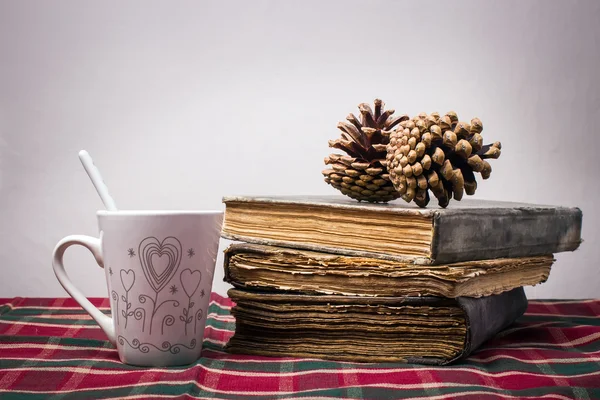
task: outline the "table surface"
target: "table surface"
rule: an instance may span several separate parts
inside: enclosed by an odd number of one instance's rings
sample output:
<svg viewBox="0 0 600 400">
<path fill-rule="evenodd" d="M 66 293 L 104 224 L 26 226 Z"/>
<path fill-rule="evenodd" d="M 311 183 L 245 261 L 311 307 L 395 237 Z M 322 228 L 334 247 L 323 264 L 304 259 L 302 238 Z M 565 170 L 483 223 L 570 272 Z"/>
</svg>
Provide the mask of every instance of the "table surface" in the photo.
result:
<svg viewBox="0 0 600 400">
<path fill-rule="evenodd" d="M 51 299 L 29 298 L 0 299 L 0 398 L 4 400 L 95 398 L 145 399 L 173 397 L 190 398 L 256 399 L 261 398 L 352 398 L 426 398 L 430 399 L 475 397 L 480 398 L 600 398 L 600 300 L 562 300 L 531 301 L 526 314 L 515 323 L 468 358 L 451 366 L 435 367 L 404 364 L 366 364 L 291 358 L 275 358 L 226 354 L 222 348 L 233 333 L 235 322 L 230 313 L 231 300 L 212 293 L 202 357 L 195 363 L 187 367 L 143 368 L 120 364 L 116 351 L 93 320 L 71 299 Z M 93 303 L 109 313 L 109 299 L 91 299 Z"/>
</svg>

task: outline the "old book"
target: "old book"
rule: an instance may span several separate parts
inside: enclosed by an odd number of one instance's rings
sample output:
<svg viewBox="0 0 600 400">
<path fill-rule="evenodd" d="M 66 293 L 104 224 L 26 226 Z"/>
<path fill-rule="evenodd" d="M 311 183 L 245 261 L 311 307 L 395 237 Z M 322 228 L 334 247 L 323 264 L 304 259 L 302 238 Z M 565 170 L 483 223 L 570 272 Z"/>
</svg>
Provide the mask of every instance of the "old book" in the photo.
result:
<svg viewBox="0 0 600 400">
<path fill-rule="evenodd" d="M 527 301 L 522 287 L 501 294 L 478 298 L 463 298 L 451 299 L 436 297 L 372 298 L 350 296 L 320 296 L 266 293 L 230 289 L 228 294 L 237 304 L 231 310 L 236 319 L 236 332 L 225 347 L 228 352 L 272 356 L 290 356 L 361 362 L 404 362 L 428 364 L 446 364 L 469 354 L 486 341 L 508 326 L 525 312 Z"/>
<path fill-rule="evenodd" d="M 381 204 L 360 203 L 340 196 L 284 197 L 225 197 L 223 201 L 226 205 L 223 237 L 239 241 L 366 257 L 373 257 L 424 264 L 448 263 L 486 259 L 528 257 L 575 250 L 581 242 L 582 212 L 577 208 L 573 208 L 467 199 L 452 203 L 447 209 L 431 208 L 422 209 L 413 205 L 400 202 Z"/>
<path fill-rule="evenodd" d="M 521 286 L 538 284 L 547 281 L 554 260 L 551 255 L 545 256 L 485 260 L 436 265 L 423 265 L 365 257 L 347 256 L 318 252 L 243 243 L 231 245 L 225 252 L 224 266 L 225 280 L 236 287 L 268 291 L 289 291 L 310 294 L 327 294 L 369 296 L 405 296 L 478 297 L 501 293 Z"/>
</svg>

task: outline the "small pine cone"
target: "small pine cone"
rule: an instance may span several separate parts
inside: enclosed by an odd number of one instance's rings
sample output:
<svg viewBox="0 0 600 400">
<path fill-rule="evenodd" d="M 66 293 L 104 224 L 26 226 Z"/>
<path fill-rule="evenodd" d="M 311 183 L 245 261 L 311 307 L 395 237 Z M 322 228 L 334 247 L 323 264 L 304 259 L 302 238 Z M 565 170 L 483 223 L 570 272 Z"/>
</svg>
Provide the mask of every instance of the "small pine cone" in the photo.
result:
<svg viewBox="0 0 600 400">
<path fill-rule="evenodd" d="M 477 118 L 472 119 L 470 123 L 460 122 L 455 112 L 449 112 L 442 116 L 436 113 L 429 115 L 422 113 L 409 120 L 402 121 L 399 127 L 390 134 L 390 141 L 387 147 L 386 159 L 390 180 L 403 199 L 408 202 L 413 201 L 422 208 L 428 205 L 430 199 L 429 190 L 435 195 L 440 206 L 446 208 L 452 196 L 455 200 L 461 200 L 464 194 L 473 195 L 477 187 L 474 172 L 480 172 L 484 180 L 490 177 L 491 167 L 486 159 L 500 157 L 501 145 L 499 141 L 489 145 L 482 145 L 482 122 Z"/>
<path fill-rule="evenodd" d="M 376 98 L 373 110 L 368 103 L 363 103 L 358 106 L 360 113 L 360 119 L 351 113 L 346 117 L 346 121 L 338 122 L 338 128 L 341 132 L 341 138 L 329 141 L 329 146 L 344 151 L 348 155 L 332 154 L 325 158 L 325 164 L 330 167 L 322 172 L 325 182 L 337 189 L 348 196 L 359 201 L 378 202 L 387 202 L 401 197 L 390 180 L 385 161 L 386 150 L 391 130 L 402 121 L 408 120 L 408 116 L 401 116 L 393 117 L 394 110 L 390 109 L 384 111 L 384 103 Z"/>
<path fill-rule="evenodd" d="M 390 180 L 387 170 L 380 162 L 374 163 L 362 162 L 351 156 L 335 154 L 332 154 L 325 158 L 325 164 L 329 164 L 330 168 L 323 171 L 325 182 L 337 189 L 344 194 L 358 201 L 377 202 L 387 202 L 399 198 L 400 194 L 396 190 Z"/>
</svg>

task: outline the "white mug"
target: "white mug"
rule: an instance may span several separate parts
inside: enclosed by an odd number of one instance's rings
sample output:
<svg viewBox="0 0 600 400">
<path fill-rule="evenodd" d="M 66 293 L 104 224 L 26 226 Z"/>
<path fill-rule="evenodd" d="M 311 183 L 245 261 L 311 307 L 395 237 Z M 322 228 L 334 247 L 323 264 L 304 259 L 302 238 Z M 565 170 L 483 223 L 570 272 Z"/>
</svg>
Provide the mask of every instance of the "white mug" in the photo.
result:
<svg viewBox="0 0 600 400">
<path fill-rule="evenodd" d="M 67 292 L 90 314 L 117 349 L 121 361 L 128 364 L 143 366 L 167 366 L 188 364 L 197 360 L 200 356 L 223 217 L 222 211 L 99 211 L 97 214 L 100 234 L 98 238 L 80 235 L 67 236 L 58 243 L 53 254 L 53 267 L 58 280 Z M 73 245 L 81 245 L 90 250 L 100 266 L 104 268 L 110 299 L 112 317 L 104 314 L 94 306 L 70 281 L 63 266 L 63 256 L 66 249 Z"/>
</svg>

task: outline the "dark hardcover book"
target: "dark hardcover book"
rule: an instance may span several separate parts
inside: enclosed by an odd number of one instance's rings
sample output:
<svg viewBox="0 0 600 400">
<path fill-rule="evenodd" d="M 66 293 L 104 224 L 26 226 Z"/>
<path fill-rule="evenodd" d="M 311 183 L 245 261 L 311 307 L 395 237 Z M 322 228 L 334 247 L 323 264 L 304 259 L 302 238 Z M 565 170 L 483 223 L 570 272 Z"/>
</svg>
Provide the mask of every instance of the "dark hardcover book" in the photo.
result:
<svg viewBox="0 0 600 400">
<path fill-rule="evenodd" d="M 393 297 L 403 296 L 478 297 L 497 294 L 522 286 L 538 284 L 547 281 L 554 258 L 550 255 L 518 258 L 506 258 L 435 265 L 422 265 L 365 257 L 350 256 L 246 243 L 232 244 L 225 252 L 224 263 L 224 280 L 239 288 L 269 291 L 286 291 L 307 294 L 324 294 Z"/>
<path fill-rule="evenodd" d="M 365 257 L 372 257 L 423 264 L 448 263 L 488 259 L 528 257 L 575 250 L 581 242 L 582 212 L 577 208 L 467 199 L 451 203 L 448 208 L 419 208 L 411 204 L 396 202 L 385 204 L 361 203 L 339 196 L 282 197 L 227 197 L 223 199 L 226 206 L 222 237 L 246 242 Z"/>
<path fill-rule="evenodd" d="M 319 296 L 264 293 L 231 289 L 227 294 L 237 303 L 231 310 L 236 319 L 236 331 L 226 346 L 227 352 L 282 357 L 289 356 L 359 362 L 404 362 L 435 365 L 443 365 L 467 356 L 485 342 L 510 325 L 525 312 L 527 301 L 522 287 L 501 294 L 478 298 L 463 298 L 451 299 L 436 297 L 372 298 L 346 296 Z"/>
</svg>

